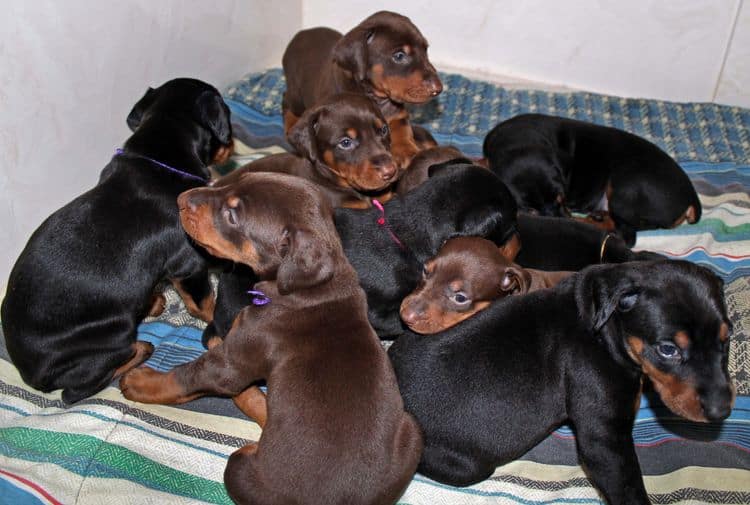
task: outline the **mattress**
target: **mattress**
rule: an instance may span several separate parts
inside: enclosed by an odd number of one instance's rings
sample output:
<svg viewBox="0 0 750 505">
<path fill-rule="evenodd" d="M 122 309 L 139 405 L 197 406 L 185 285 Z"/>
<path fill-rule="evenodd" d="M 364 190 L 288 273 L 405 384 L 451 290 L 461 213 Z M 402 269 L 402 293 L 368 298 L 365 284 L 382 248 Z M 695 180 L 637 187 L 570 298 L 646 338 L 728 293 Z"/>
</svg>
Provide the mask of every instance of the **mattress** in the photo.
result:
<svg viewBox="0 0 750 505">
<path fill-rule="evenodd" d="M 724 279 L 728 310 L 733 326 L 729 366 L 738 394 L 731 417 L 721 423 L 694 423 L 672 415 L 656 397 L 643 398 L 633 433 L 647 489 L 654 503 L 750 503 L 750 110 L 709 104 L 641 100 L 579 92 L 557 92 L 511 89 L 453 74 L 441 74 L 446 89 L 436 100 L 412 111 L 413 120 L 429 129 L 440 143 L 453 144 L 469 155 L 480 156 L 483 135 L 501 120 L 526 111 L 553 114 L 621 128 L 654 141 L 678 160 L 697 188 L 704 210 L 699 224 L 639 233 L 635 248 L 652 250 L 708 266 Z M 226 460 L 233 451 L 260 436 L 259 426 L 244 417 L 229 399 L 204 398 L 179 407 L 143 405 L 123 399 L 115 385 L 71 407 L 64 407 L 58 393 L 44 394 L 27 387 L 0 348 L 0 470 L 0 503 L 26 504 L 49 503 L 231 503 L 222 484 Z M 577 461 L 574 433 L 565 425 L 518 460 L 498 468 L 490 480 L 465 488 L 453 488 L 416 474 L 398 503 L 407 504 L 602 504 Z M 221 174 L 241 163 L 285 149 L 280 104 L 285 82 L 279 68 L 246 76 L 225 91 L 239 148 L 231 163 L 218 169 Z M 204 323 L 190 317 L 176 292 L 166 288 L 167 306 L 161 317 L 146 320 L 139 326 L 139 338 L 153 343 L 157 349 L 145 365 L 164 371 L 201 355 L 200 337 Z"/>
</svg>

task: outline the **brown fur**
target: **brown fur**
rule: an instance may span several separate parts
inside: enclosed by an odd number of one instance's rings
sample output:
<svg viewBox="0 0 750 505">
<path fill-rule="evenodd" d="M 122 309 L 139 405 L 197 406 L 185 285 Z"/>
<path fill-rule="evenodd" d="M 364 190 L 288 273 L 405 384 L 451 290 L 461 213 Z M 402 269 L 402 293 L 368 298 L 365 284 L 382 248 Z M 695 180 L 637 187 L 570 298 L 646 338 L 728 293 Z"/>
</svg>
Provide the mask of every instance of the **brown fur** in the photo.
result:
<svg viewBox="0 0 750 505">
<path fill-rule="evenodd" d="M 247 164 L 215 182 L 214 186 L 231 184 L 247 172 L 270 172 L 285 173 L 305 178 L 318 184 L 334 207 L 367 208 L 371 206 L 371 198 L 387 201 L 392 195 L 391 189 L 402 174 L 394 162 L 390 152 L 390 135 L 386 127 L 386 122 L 378 108 L 366 96 L 342 92 L 321 105 L 306 111 L 290 131 L 287 138 L 297 153 L 271 155 Z M 351 142 L 351 148 L 343 149 L 339 143 L 346 138 Z"/>
<path fill-rule="evenodd" d="M 344 35 L 328 28 L 314 28 L 298 32 L 288 45 L 282 59 L 287 86 L 283 101 L 286 131 L 293 125 L 291 118 L 302 115 L 305 110 L 316 105 L 330 95 L 344 91 L 361 93 L 370 97 L 378 104 L 392 131 L 393 155 L 399 167 L 405 168 L 418 150 L 404 103 L 424 103 L 442 92 L 442 84 L 427 56 L 427 41 L 408 18 L 392 12 L 381 11 L 372 15 Z M 400 51 L 403 57 L 398 63 L 395 58 Z"/>
<path fill-rule="evenodd" d="M 248 173 L 232 185 L 189 191 L 180 196 L 179 203 L 186 230 L 198 241 L 223 257 L 249 264 L 263 280 L 253 288 L 262 291 L 272 300 L 265 306 L 248 306 L 239 314 L 225 339 L 194 361 L 164 374 L 139 368 L 120 380 L 124 396 L 143 402 L 182 402 L 208 393 L 233 397 L 241 408 L 260 421 L 268 414 L 260 440 L 239 450 L 230 457 L 224 477 L 229 494 L 235 502 L 261 504 L 310 502 L 360 504 L 391 504 L 398 498 L 414 474 L 421 452 L 421 432 L 412 417 L 404 411 L 392 367 L 368 321 L 366 301 L 355 272 L 346 259 L 333 223 L 331 206 L 314 184 L 296 177 L 270 173 Z M 264 378 L 268 385 L 267 410 L 257 392 L 247 389 Z M 246 255 L 249 249 L 258 255 Z"/>
<path fill-rule="evenodd" d="M 477 237 L 457 237 L 447 241 L 435 257 L 428 261 L 425 266 L 423 279 L 419 285 L 402 303 L 400 312 L 403 320 L 414 332 L 425 334 L 432 334 L 455 325 L 489 306 L 492 301 L 510 295 L 518 295 L 554 286 L 573 272 L 547 272 L 536 270 L 524 269 L 508 260 L 493 242 Z M 467 299 L 463 304 L 452 298 L 459 292 Z"/>
</svg>

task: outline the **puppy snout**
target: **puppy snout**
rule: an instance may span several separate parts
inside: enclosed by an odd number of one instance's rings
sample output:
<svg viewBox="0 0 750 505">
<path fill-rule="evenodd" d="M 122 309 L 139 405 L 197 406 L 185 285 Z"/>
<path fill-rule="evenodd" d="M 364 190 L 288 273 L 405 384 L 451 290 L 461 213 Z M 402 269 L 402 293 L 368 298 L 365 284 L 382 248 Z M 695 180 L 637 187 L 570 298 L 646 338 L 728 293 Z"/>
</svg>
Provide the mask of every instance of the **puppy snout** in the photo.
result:
<svg viewBox="0 0 750 505">
<path fill-rule="evenodd" d="M 192 190 L 181 193 L 178 197 L 177 202 L 179 210 L 187 210 L 191 212 L 195 212 L 197 208 L 197 203 L 196 205 L 195 199 L 192 194 Z"/>
<path fill-rule="evenodd" d="M 440 94 L 443 90 L 443 85 L 437 74 L 435 74 L 425 79 L 425 87 L 429 90 L 430 96 L 435 97 Z"/>
<path fill-rule="evenodd" d="M 412 325 L 417 323 L 425 317 L 423 305 L 412 301 L 407 298 L 401 306 L 400 313 L 402 320 L 408 325 Z"/>
<path fill-rule="evenodd" d="M 720 421 L 727 418 L 731 414 L 733 395 L 731 389 L 727 387 L 721 391 L 714 394 L 704 399 L 702 402 L 703 411 L 705 416 L 708 421 Z"/>
<path fill-rule="evenodd" d="M 386 182 L 391 181 L 395 176 L 397 172 L 397 167 L 393 160 L 390 156 L 381 156 L 372 160 L 373 165 L 376 167 L 379 173 L 382 180 Z"/>
</svg>

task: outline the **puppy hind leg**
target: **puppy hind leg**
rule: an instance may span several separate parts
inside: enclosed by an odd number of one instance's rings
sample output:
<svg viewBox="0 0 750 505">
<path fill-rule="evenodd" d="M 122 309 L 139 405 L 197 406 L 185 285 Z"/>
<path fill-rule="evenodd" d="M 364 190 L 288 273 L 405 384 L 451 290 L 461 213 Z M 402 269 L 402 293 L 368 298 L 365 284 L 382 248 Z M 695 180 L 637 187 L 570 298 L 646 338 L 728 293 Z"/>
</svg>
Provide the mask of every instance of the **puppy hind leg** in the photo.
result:
<svg viewBox="0 0 750 505">
<path fill-rule="evenodd" d="M 252 419 L 263 429 L 265 426 L 267 418 L 267 406 L 266 395 L 262 392 L 258 386 L 251 386 L 238 395 L 232 398 L 237 407 L 247 416 Z"/>
<path fill-rule="evenodd" d="M 188 311 L 191 315 L 206 322 L 212 322 L 215 308 L 215 300 L 209 279 L 208 270 L 204 270 L 183 279 L 170 279 L 173 285 L 185 304 Z"/>
</svg>

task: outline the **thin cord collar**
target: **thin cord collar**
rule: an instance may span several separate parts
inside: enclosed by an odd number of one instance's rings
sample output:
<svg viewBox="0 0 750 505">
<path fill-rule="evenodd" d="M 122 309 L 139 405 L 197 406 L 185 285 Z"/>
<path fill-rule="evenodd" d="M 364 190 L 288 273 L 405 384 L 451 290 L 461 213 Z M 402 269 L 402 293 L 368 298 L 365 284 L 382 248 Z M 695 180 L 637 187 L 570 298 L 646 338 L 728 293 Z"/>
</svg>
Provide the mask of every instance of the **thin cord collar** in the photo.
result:
<svg viewBox="0 0 750 505">
<path fill-rule="evenodd" d="M 125 155 L 138 158 L 144 159 L 152 163 L 182 176 L 200 181 L 204 183 L 209 182 L 206 178 L 185 172 L 159 161 L 140 154 L 127 151 L 121 148 L 117 148 L 115 151 L 115 156 L 121 156 Z"/>
</svg>

